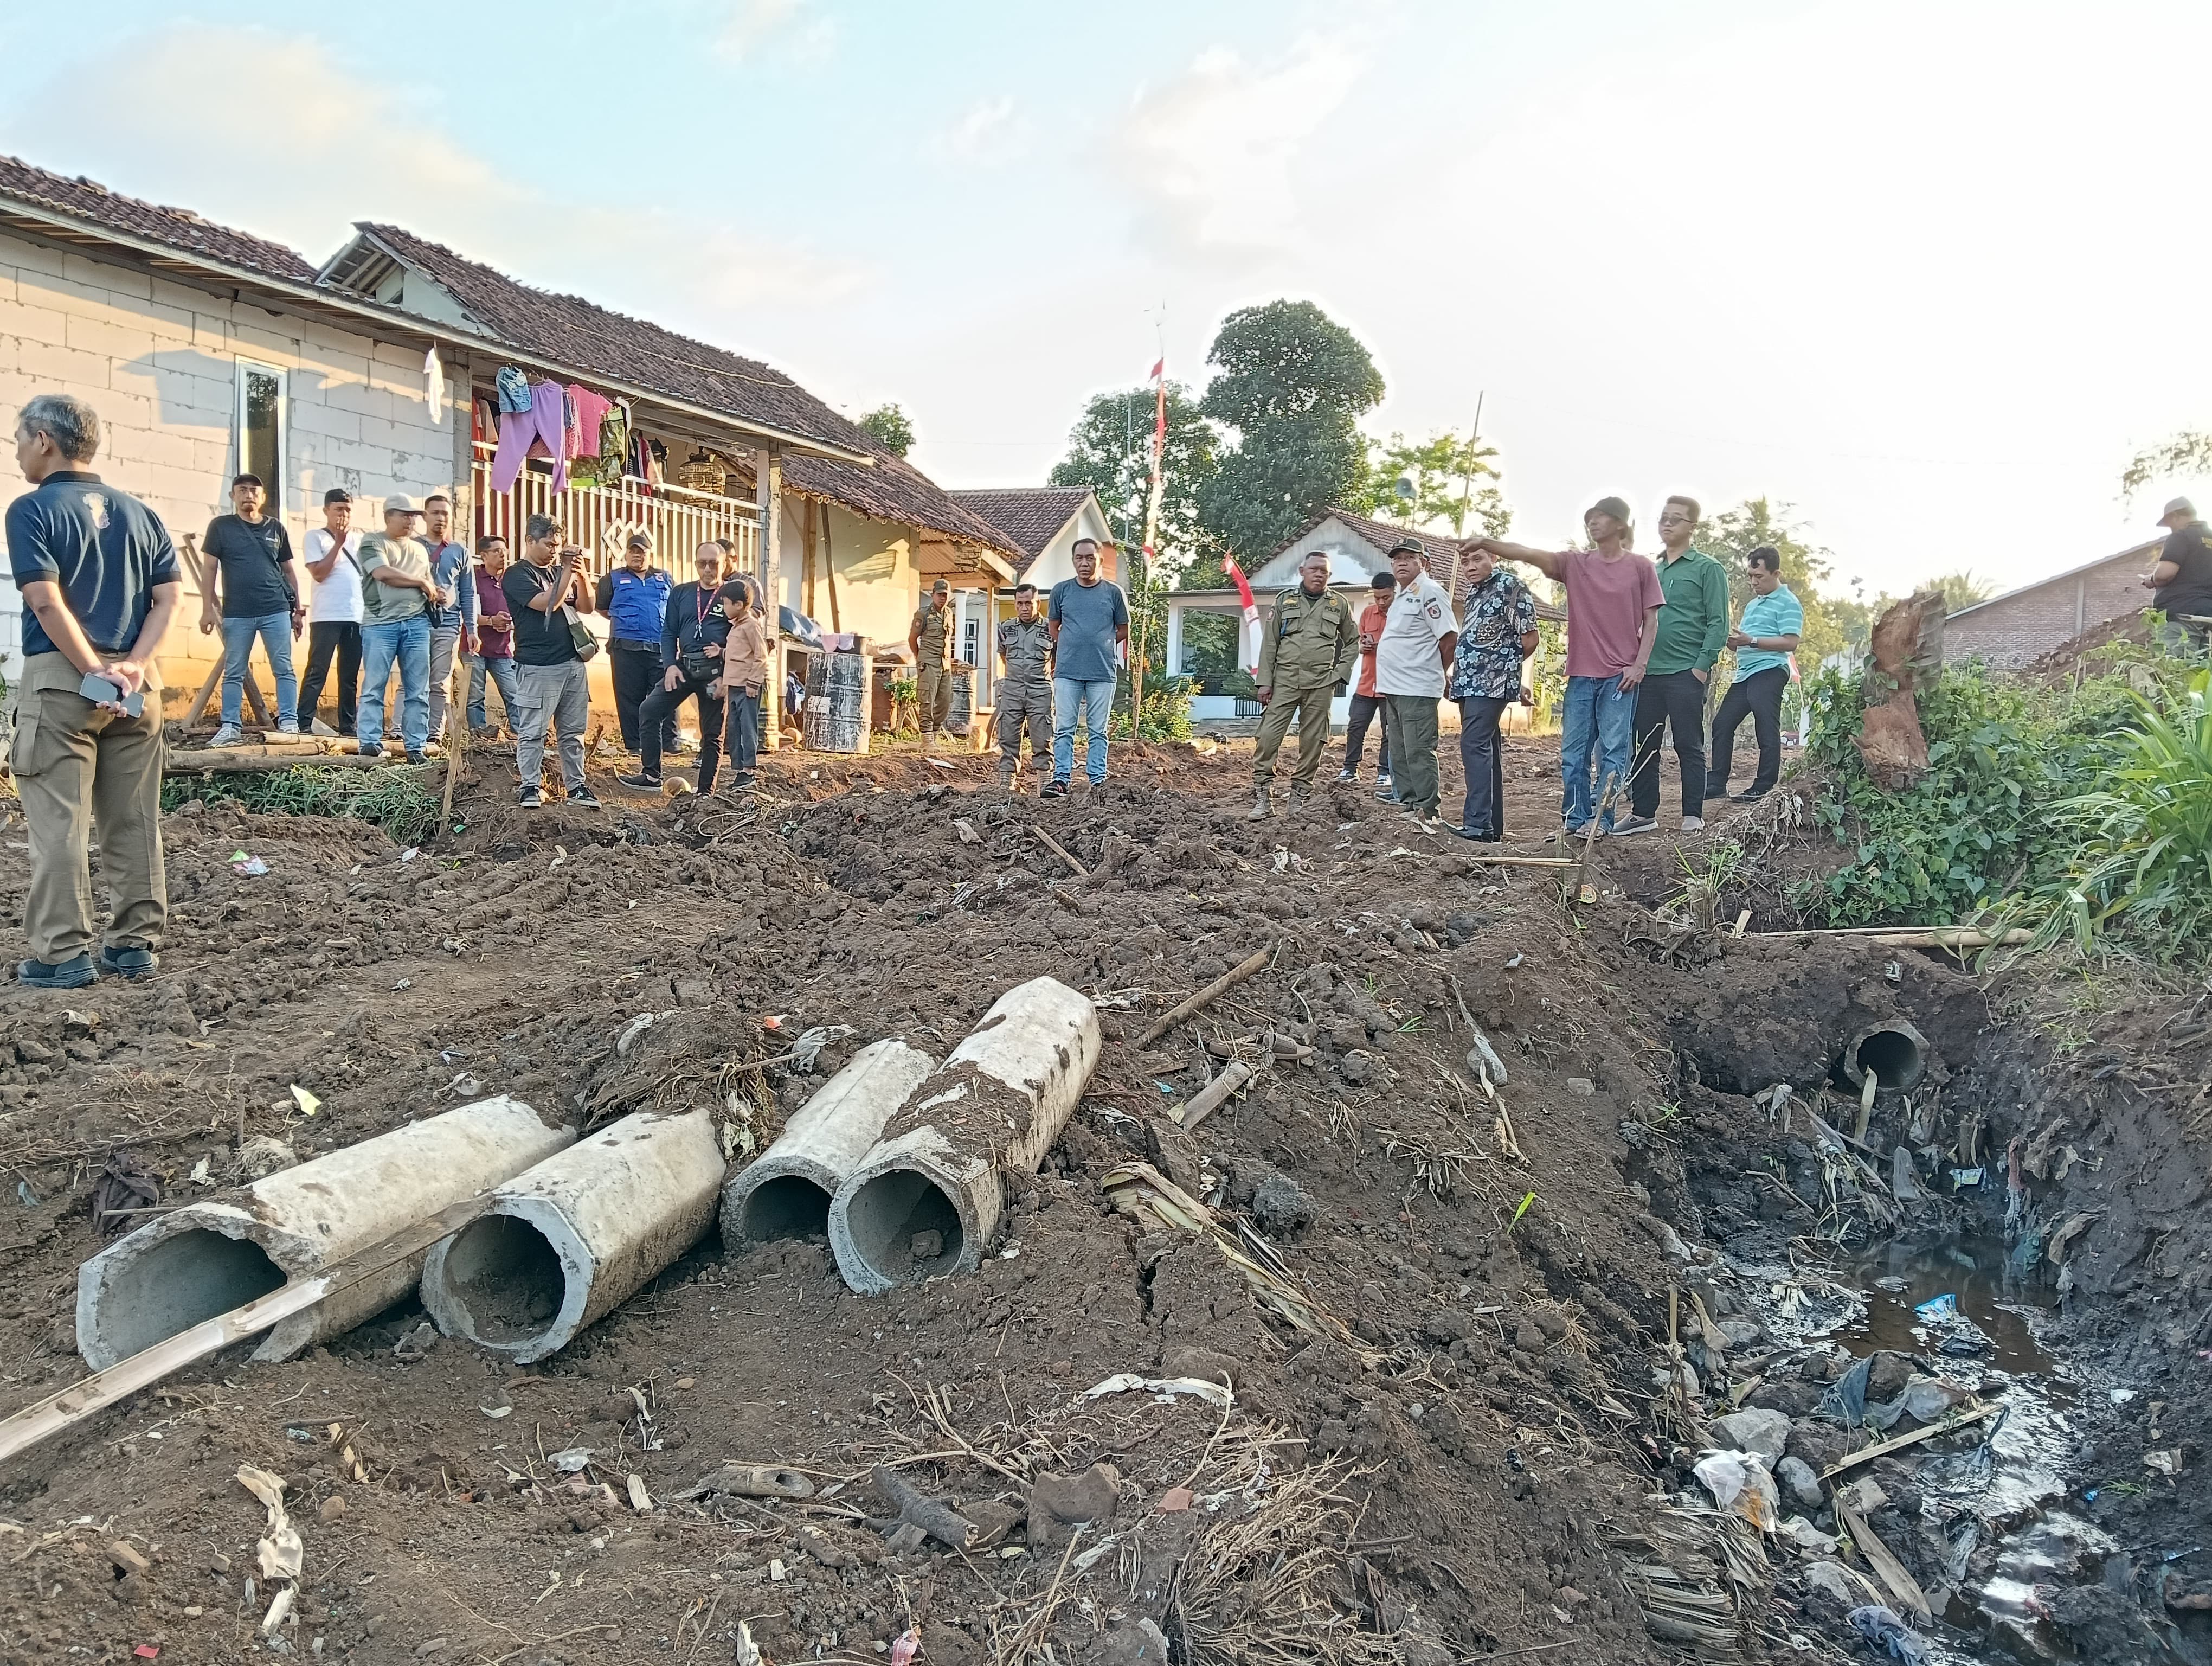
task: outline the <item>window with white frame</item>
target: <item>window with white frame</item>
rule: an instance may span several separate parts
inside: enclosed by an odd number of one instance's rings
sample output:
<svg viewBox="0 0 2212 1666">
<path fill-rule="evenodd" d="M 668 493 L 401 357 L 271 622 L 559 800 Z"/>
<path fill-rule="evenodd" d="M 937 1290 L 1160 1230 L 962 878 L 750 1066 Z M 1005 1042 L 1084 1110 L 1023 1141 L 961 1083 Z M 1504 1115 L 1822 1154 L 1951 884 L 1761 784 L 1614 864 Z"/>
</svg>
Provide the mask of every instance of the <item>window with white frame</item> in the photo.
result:
<svg viewBox="0 0 2212 1666">
<path fill-rule="evenodd" d="M 270 514 L 279 515 L 285 512 L 284 440 L 286 423 L 286 379 L 283 368 L 241 358 L 236 363 L 236 399 L 234 440 L 238 473 L 252 474 L 261 480 L 267 493 Z"/>
</svg>

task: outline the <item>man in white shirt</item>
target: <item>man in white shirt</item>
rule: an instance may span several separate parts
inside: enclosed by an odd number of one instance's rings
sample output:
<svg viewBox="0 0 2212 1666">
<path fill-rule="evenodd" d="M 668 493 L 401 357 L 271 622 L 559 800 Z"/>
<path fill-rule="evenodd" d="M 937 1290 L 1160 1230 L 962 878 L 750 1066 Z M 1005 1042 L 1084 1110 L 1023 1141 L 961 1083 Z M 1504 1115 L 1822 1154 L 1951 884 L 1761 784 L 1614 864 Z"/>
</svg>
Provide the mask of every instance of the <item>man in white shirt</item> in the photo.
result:
<svg viewBox="0 0 2212 1666">
<path fill-rule="evenodd" d="M 359 540 L 350 528 L 351 497 L 343 488 L 332 488 L 324 495 L 325 526 L 309 531 L 305 538 L 306 566 L 314 582 L 308 613 L 309 656 L 307 669 L 299 684 L 296 717 L 300 730 L 309 733 L 334 656 L 337 664 L 337 734 L 350 737 L 355 734 L 358 681 L 362 655 L 361 626 L 363 602 L 359 570 L 350 556 Z"/>
<path fill-rule="evenodd" d="M 1400 540 L 1389 554 L 1397 588 L 1376 648 L 1376 689 L 1384 702 L 1385 730 L 1393 772 L 1393 787 L 1377 791 L 1377 798 L 1398 800 L 1407 813 L 1427 827 L 1442 827 L 1438 819 L 1437 708 L 1456 648 L 1457 630 L 1449 598 L 1426 572 L 1425 549 L 1410 538 Z"/>
</svg>

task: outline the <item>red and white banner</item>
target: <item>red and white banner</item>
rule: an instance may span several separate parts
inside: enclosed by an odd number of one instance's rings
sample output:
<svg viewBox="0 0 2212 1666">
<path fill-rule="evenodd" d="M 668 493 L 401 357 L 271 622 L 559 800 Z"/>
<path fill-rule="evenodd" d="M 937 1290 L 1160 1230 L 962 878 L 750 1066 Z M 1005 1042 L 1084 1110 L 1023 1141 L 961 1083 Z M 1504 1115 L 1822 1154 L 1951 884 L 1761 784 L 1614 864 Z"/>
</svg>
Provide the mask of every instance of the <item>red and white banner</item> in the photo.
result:
<svg viewBox="0 0 2212 1666">
<path fill-rule="evenodd" d="M 1224 568 L 1240 594 L 1243 624 L 1242 635 L 1243 648 L 1240 664 L 1247 672 L 1256 672 L 1260 663 L 1261 624 L 1255 599 L 1246 576 L 1234 559 L 1226 559 Z"/>
</svg>

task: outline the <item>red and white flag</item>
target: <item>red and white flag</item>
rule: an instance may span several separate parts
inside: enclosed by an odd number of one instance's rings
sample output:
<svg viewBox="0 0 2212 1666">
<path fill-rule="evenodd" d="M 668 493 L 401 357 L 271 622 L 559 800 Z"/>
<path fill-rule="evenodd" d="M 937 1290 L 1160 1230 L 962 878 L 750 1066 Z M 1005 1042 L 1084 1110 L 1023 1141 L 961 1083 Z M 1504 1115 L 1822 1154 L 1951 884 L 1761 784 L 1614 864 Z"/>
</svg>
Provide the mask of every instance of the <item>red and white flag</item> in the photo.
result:
<svg viewBox="0 0 2212 1666">
<path fill-rule="evenodd" d="M 1234 559 L 1224 559 L 1224 569 L 1241 596 L 1243 626 L 1242 635 L 1243 650 L 1239 661 L 1247 672 L 1256 672 L 1260 661 L 1261 625 L 1255 598 L 1245 575 Z"/>
</svg>

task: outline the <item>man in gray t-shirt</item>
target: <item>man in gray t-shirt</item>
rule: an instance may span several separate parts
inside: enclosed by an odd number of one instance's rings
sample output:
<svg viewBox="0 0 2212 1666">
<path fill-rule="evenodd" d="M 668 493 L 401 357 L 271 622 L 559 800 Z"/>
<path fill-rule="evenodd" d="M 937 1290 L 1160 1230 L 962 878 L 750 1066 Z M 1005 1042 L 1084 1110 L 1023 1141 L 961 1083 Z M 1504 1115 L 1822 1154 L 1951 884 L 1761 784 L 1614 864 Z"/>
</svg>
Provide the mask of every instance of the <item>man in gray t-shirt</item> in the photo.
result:
<svg viewBox="0 0 2212 1666">
<path fill-rule="evenodd" d="M 1094 785 L 1106 779 L 1107 730 L 1121 654 L 1128 639 L 1129 611 L 1119 587 L 1098 576 L 1099 548 L 1095 539 L 1079 538 L 1070 553 L 1076 576 L 1054 587 L 1047 615 L 1054 648 L 1054 777 L 1040 796 L 1066 797 L 1073 771 L 1073 735 L 1079 706 L 1087 733 L 1086 774 Z"/>
</svg>

